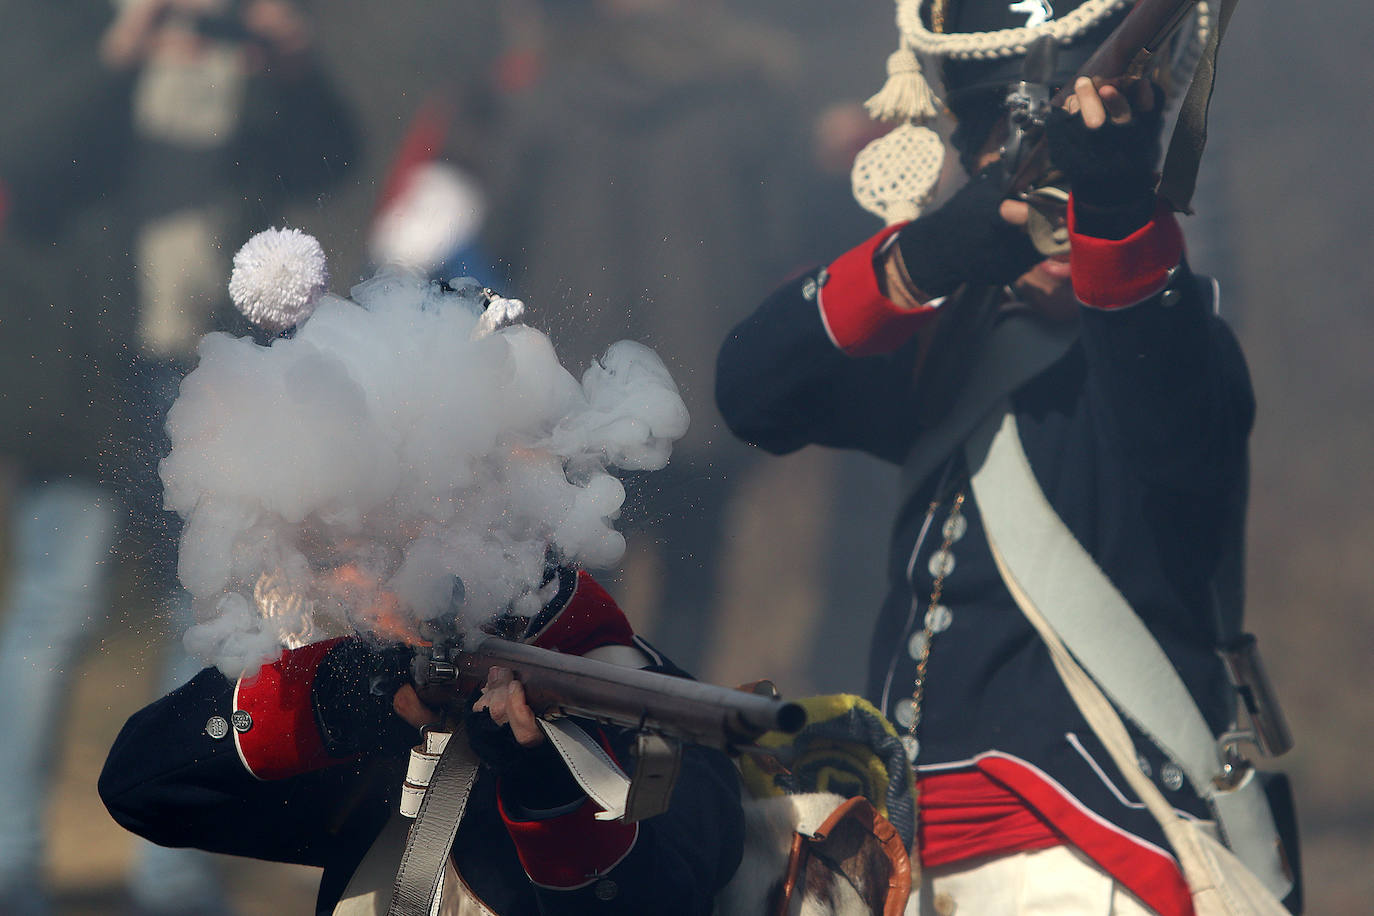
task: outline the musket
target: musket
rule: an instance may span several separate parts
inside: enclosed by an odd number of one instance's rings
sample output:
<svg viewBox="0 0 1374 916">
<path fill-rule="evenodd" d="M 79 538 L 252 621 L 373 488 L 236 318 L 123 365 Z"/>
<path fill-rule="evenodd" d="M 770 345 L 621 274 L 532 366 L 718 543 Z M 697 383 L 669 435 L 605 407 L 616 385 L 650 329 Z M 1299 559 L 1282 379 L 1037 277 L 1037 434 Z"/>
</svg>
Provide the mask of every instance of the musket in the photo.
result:
<svg viewBox="0 0 1374 916">
<path fill-rule="evenodd" d="M 1049 97 L 1047 83 L 1053 68 L 1053 39 L 1044 36 L 1028 49 L 1025 78 L 1009 95 L 1008 138 L 1003 150 L 1009 196 L 1016 196 L 1038 204 L 1036 191 L 1048 183 L 1053 174 L 1044 135 L 1044 124 L 1050 110 L 1063 104 L 1073 90 L 1073 80 Z M 1154 68 L 1157 56 L 1187 19 L 1199 0 L 1138 0 L 1122 20 L 1080 68 L 1074 78 L 1089 77 L 1099 86 L 1107 84 L 1122 86 L 1143 78 Z"/>
<path fill-rule="evenodd" d="M 1109 83 L 1120 86 L 1149 74 L 1159 53 L 1187 19 L 1199 0 L 1139 0 L 1076 72 L 1075 78 L 1052 94 L 1050 82 L 1054 73 L 1057 47 L 1053 38 L 1044 35 L 1028 47 L 1021 81 L 1011 87 L 1006 100 L 1008 114 L 1003 126 L 1000 162 L 1006 196 L 1023 200 L 1031 206 L 1027 232 L 1037 249 L 1046 256 L 1067 253 L 1069 240 L 1064 218 L 1068 198 L 1049 158 L 1044 128 L 1051 111 L 1065 103 L 1078 76 L 1087 76 L 1100 86 Z M 922 423 L 934 424 L 948 407 L 955 390 L 964 383 L 960 371 L 971 365 L 958 348 L 942 348 L 950 355 L 942 360 L 934 347 L 923 371 Z M 971 284 L 958 291 L 959 305 L 947 311 L 959 316 L 966 336 L 974 339 L 993 324 L 1002 295 L 1002 288 Z M 945 334 L 955 319 L 945 318 Z"/>
<path fill-rule="evenodd" d="M 438 640 L 416 652 L 414 676 L 419 687 L 483 683 L 491 666 L 507 667 L 521 680 L 529 707 L 540 717 L 576 716 L 673 740 L 702 745 L 733 753 L 749 749 L 766 731 L 798 732 L 806 721 L 803 707 L 772 696 L 708 684 L 684 678 L 557 652 L 477 632 L 461 638 Z"/>
</svg>

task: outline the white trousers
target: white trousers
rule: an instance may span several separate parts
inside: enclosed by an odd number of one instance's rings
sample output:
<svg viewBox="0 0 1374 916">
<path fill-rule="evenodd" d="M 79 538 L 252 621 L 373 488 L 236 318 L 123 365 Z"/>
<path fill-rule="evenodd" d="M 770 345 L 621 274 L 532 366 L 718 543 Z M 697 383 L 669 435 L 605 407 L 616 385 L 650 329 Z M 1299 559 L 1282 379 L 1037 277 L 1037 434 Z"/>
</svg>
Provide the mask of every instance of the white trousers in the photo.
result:
<svg viewBox="0 0 1374 916">
<path fill-rule="evenodd" d="M 1153 912 L 1073 846 L 1060 846 L 923 870 L 921 888 L 907 909 L 907 916 L 1082 916 L 1150 916 Z"/>
</svg>

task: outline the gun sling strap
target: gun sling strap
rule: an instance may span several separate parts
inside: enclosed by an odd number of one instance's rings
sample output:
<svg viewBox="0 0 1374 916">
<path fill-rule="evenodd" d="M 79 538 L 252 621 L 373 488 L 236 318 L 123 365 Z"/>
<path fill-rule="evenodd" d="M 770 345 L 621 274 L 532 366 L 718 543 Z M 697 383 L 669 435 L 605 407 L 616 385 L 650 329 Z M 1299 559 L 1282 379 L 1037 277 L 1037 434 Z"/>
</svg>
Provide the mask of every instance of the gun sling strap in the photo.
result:
<svg viewBox="0 0 1374 916">
<path fill-rule="evenodd" d="M 450 851 L 477 775 L 478 763 L 461 724 L 452 732 L 426 730 L 424 744 L 413 749 L 398 813 L 394 813 L 355 871 L 333 916 L 442 916 L 486 912 L 465 889 L 450 860 Z M 570 720 L 537 720 L 584 792 L 601 808 L 597 819 L 641 820 L 666 812 L 680 764 L 680 743 L 642 734 L 635 750 L 635 776 L 632 781 L 598 743 Z M 606 646 L 584 655 L 628 667 L 642 667 L 650 661 L 637 647 Z"/>
<path fill-rule="evenodd" d="M 1173 842 L 1193 891 L 1197 894 L 1195 826 L 1178 827 L 1179 817 L 1160 795 L 1158 805 L 1150 805 L 1158 790 L 1135 767 L 1135 752 L 1114 709 L 1120 711 L 1182 769 L 1195 791 L 1209 803 L 1230 849 L 1275 899 L 1287 895 L 1292 883 L 1283 863 L 1274 822 L 1258 779 L 1252 770 L 1237 787 L 1222 791 L 1212 782 L 1223 766 L 1215 737 L 1167 656 L 1121 594 L 1054 511 L 1037 482 L 1020 442 L 1014 415 L 1005 402 L 985 419 L 965 446 L 972 488 L 999 571 L 1019 606 L 1045 638 L 1060 673 L 1097 735 L 1112 752 L 1119 769 L 1157 818 Z M 1101 696 L 1095 711 L 1085 707 L 1085 694 Z M 1066 664 L 1080 672 L 1080 676 L 1065 675 Z M 1208 861 L 1216 861 L 1215 850 L 1208 850 Z"/>
<path fill-rule="evenodd" d="M 1214 85 L 1217 55 L 1221 41 L 1238 0 L 1220 0 L 1215 25 L 1209 32 L 1187 92 L 1181 102 L 1178 116 L 1165 158 L 1158 193 L 1178 212 L 1191 213 L 1191 202 L 1196 186 L 1196 178 L 1207 137 L 1207 116 Z"/>
</svg>

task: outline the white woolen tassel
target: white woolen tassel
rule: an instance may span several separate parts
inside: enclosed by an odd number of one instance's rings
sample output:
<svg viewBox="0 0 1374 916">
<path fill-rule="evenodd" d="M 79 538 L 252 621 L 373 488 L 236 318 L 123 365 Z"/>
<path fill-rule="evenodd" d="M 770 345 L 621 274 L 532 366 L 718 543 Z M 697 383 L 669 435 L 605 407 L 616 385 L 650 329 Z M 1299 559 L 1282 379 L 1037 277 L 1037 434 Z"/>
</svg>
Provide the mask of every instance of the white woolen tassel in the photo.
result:
<svg viewBox="0 0 1374 916">
<path fill-rule="evenodd" d="M 864 104 L 872 117 L 879 120 L 890 121 L 912 120 L 922 122 L 932 119 L 939 113 L 939 102 L 924 75 L 917 56 L 906 44 L 889 56 L 887 63 L 888 79 L 882 88 Z"/>
<path fill-rule="evenodd" d="M 300 230 L 271 228 L 254 236 L 235 254 L 229 288 L 230 296 L 236 306 L 247 318 L 265 329 L 276 331 L 298 325 L 310 316 L 328 284 L 327 260 L 318 240 Z"/>
</svg>

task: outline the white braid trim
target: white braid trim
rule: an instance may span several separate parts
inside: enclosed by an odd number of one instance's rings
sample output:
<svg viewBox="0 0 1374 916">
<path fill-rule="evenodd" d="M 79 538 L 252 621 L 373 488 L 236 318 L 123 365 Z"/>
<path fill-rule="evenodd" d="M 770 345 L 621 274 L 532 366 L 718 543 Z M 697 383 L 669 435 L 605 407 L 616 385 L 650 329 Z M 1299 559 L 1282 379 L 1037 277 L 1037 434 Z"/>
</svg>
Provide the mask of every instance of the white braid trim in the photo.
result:
<svg viewBox="0 0 1374 916">
<path fill-rule="evenodd" d="M 1089 0 L 1062 18 L 1037 26 L 978 33 L 934 33 L 926 28 L 921 17 L 921 8 L 930 0 L 895 0 L 897 12 L 896 17 L 902 46 L 912 50 L 922 57 L 962 60 L 990 60 L 1023 55 L 1034 40 L 1044 35 L 1051 35 L 1061 44 L 1068 44 L 1119 11 L 1133 5 L 1134 0 Z M 1186 88 L 1207 41 L 1212 25 L 1212 12 L 1206 0 L 1198 0 L 1191 14 L 1192 22 L 1180 28 L 1178 35 L 1186 35 L 1186 41 L 1176 41 L 1170 64 L 1171 96 Z M 927 59 L 922 62 L 927 72 L 939 72 Z"/>
<path fill-rule="evenodd" d="M 933 33 L 924 26 L 920 13 L 925 0 L 897 0 L 897 22 L 900 34 L 907 44 L 919 52 L 960 60 L 983 60 L 1023 55 L 1035 39 L 1047 35 L 1054 37 L 1059 43 L 1067 45 L 1115 13 L 1132 5 L 1133 0 L 1089 0 L 1065 16 L 1037 26 L 978 33 Z"/>
</svg>

